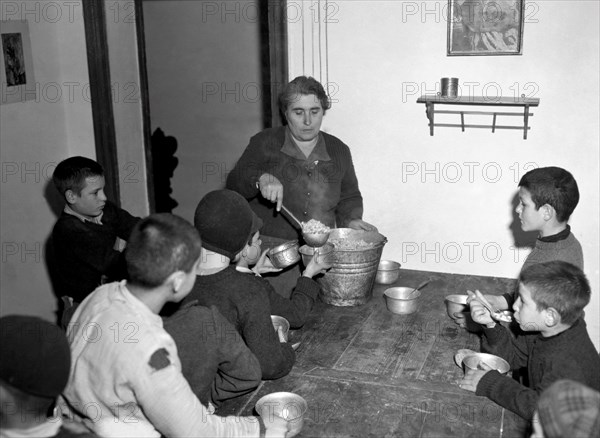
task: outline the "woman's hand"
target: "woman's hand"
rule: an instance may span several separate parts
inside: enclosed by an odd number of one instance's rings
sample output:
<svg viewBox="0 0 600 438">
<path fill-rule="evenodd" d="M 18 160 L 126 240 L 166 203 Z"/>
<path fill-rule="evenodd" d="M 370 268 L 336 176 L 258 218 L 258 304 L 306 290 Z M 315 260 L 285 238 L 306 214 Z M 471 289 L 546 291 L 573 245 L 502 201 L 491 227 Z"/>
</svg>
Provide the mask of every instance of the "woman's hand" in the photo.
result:
<svg viewBox="0 0 600 438">
<path fill-rule="evenodd" d="M 348 227 L 352 229 L 358 230 L 371 231 L 378 231 L 377 227 L 360 219 L 354 219 L 349 222 Z"/>
<path fill-rule="evenodd" d="M 279 180 L 274 176 L 268 173 L 265 173 L 260 176 L 258 183 L 258 187 L 264 199 L 277 203 L 276 210 L 280 211 L 283 200 L 283 186 Z"/>
</svg>

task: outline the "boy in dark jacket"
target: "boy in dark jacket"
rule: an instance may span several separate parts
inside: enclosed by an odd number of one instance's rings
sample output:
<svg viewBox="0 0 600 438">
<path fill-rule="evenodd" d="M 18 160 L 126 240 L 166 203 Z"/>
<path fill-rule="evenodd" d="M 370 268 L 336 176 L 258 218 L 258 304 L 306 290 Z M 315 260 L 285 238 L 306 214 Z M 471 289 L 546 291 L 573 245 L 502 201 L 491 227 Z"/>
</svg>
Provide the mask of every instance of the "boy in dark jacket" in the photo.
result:
<svg viewBox="0 0 600 438">
<path fill-rule="evenodd" d="M 85 297 L 103 283 L 125 279 L 126 271 L 124 258 L 118 248 L 119 244 L 118 238 L 127 241 L 134 225 L 140 220 L 107 200 L 104 190 L 105 182 L 103 169 L 96 161 L 83 157 L 77 156 L 66 159 L 59 163 L 53 174 L 53 181 L 57 189 L 65 199 L 66 204 L 53 229 L 52 238 L 56 268 L 57 292 L 62 296 L 70 297 L 75 304 L 82 302 Z"/>
<path fill-rule="evenodd" d="M 562 261 L 553 261 L 533 265 L 523 270 L 519 278 L 519 296 L 513 307 L 515 319 L 523 331 L 534 332 L 527 336 L 513 337 L 509 331 L 494 322 L 488 310 L 482 309 L 473 314 L 474 320 L 485 326 L 482 349 L 508 360 L 512 370 L 527 366 L 529 387 L 525 387 L 518 382 L 493 370 L 468 370 L 461 383 L 461 387 L 488 398 L 528 420 L 532 419 L 541 392 L 560 379 L 572 379 L 600 391 L 600 357 L 589 337 L 582 315 L 584 307 L 589 303 L 591 293 L 589 284 L 584 274 L 578 267 Z"/>
<path fill-rule="evenodd" d="M 260 363 L 263 379 L 274 379 L 282 377 L 289 373 L 295 360 L 295 354 L 291 345 L 278 336 L 273 327 L 270 315 L 278 315 L 287 319 L 293 329 L 302 326 L 311 310 L 319 291 L 319 285 L 311 278 L 329 267 L 322 258 L 315 257 L 298 280 L 294 291 L 289 299 L 281 296 L 262 278 L 237 271 L 234 264 L 251 242 L 253 226 L 253 214 L 248 202 L 239 194 L 230 190 L 218 190 L 208 193 L 200 202 L 195 213 L 194 223 L 202 238 L 202 255 L 197 279 L 191 293 L 185 298 L 184 303 L 196 300 L 202 305 L 209 307 L 214 305 L 237 330 Z"/>
</svg>

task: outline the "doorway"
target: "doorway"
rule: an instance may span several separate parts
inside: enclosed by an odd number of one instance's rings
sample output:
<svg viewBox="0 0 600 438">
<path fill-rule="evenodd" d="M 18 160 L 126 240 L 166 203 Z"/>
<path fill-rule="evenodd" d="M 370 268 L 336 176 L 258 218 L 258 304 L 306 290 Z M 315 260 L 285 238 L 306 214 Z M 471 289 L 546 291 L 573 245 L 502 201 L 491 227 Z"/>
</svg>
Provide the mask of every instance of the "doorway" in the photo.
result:
<svg viewBox="0 0 600 438">
<path fill-rule="evenodd" d="M 219 1 L 215 2 L 165 1 L 141 0 L 141 17 L 145 50 L 145 66 L 148 80 L 149 126 L 153 133 L 159 128 L 176 142 L 175 157 L 179 160 L 171 178 L 172 197 L 178 204 L 172 212 L 191 221 L 198 201 L 210 191 L 224 187 L 227 175 L 243 152 L 251 136 L 265 128 L 281 124 L 277 103 L 278 92 L 287 80 L 287 47 L 285 27 L 285 2 L 250 0 L 242 2 Z"/>
</svg>

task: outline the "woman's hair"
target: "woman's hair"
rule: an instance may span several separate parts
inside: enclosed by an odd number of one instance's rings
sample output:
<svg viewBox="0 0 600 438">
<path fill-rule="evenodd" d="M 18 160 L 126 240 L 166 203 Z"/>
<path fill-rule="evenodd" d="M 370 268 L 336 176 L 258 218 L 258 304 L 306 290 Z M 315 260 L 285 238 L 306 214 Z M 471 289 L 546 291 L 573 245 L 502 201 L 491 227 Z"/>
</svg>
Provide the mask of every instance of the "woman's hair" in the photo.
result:
<svg viewBox="0 0 600 438">
<path fill-rule="evenodd" d="M 582 270 L 572 264 L 562 261 L 550 261 L 529 266 L 520 273 L 519 282 L 526 286 L 531 292 L 532 299 L 539 311 L 552 307 L 561 315 L 561 322 L 570 325 L 582 316 L 584 307 L 590 302 L 591 291 L 588 280 Z"/>
<path fill-rule="evenodd" d="M 102 166 L 94 160 L 80 156 L 76 156 L 65 159 L 58 164 L 53 173 L 53 183 L 61 195 L 64 196 L 67 190 L 72 190 L 74 194 L 79 196 L 86 185 L 86 178 L 92 177 L 103 176 L 104 172 Z"/>
<path fill-rule="evenodd" d="M 285 113 L 290 105 L 301 95 L 315 95 L 320 102 L 324 113 L 331 107 L 330 101 L 321 83 L 312 77 L 298 76 L 286 85 L 279 98 L 280 108 L 283 113 Z"/>
<path fill-rule="evenodd" d="M 200 256 L 201 246 L 201 241 L 198 231 L 189 223 L 180 217 L 166 213 L 161 213 L 148 216 L 140 221 L 134 228 L 128 241 L 125 252 L 129 281 L 133 284 L 146 288 L 154 288 L 162 285 L 171 274 L 178 271 L 189 273 Z"/>
</svg>

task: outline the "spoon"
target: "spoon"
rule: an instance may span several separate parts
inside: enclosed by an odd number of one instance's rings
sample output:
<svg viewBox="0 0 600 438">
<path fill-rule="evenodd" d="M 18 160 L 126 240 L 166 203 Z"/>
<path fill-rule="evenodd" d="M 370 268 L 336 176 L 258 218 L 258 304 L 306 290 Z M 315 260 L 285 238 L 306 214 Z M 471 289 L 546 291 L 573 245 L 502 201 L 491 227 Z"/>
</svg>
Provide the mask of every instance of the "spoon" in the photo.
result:
<svg viewBox="0 0 600 438">
<path fill-rule="evenodd" d="M 407 298 L 411 297 L 411 296 L 419 290 L 421 289 L 431 282 L 431 280 L 426 280 L 419 285 L 408 294 Z"/>
<path fill-rule="evenodd" d="M 510 322 L 512 318 L 500 311 L 495 308 L 484 296 L 478 289 L 475 293 L 476 298 L 490 313 L 492 318 L 501 321 Z"/>
<path fill-rule="evenodd" d="M 297 219 L 290 211 L 291 210 L 287 209 L 282 203 L 281 208 L 297 225 L 298 225 L 301 230 L 302 228 L 302 222 Z"/>
</svg>

